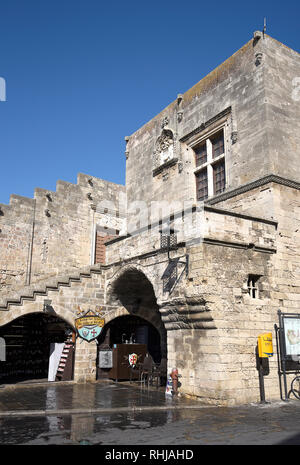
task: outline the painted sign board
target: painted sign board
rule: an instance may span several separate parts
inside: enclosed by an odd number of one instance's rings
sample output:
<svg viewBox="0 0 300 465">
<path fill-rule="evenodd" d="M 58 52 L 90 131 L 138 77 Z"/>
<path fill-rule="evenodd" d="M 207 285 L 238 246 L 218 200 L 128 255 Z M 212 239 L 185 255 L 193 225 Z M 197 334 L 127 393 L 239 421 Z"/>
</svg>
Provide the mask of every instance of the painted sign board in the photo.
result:
<svg viewBox="0 0 300 465">
<path fill-rule="evenodd" d="M 79 336 L 83 339 L 89 342 L 97 338 L 100 334 L 103 327 L 106 321 L 97 314 L 90 310 L 88 310 L 84 315 L 80 317 L 75 320 L 75 326 L 77 330 Z"/>
<path fill-rule="evenodd" d="M 113 366 L 113 351 L 111 350 L 100 350 L 99 353 L 99 368 L 112 368 Z"/>
</svg>

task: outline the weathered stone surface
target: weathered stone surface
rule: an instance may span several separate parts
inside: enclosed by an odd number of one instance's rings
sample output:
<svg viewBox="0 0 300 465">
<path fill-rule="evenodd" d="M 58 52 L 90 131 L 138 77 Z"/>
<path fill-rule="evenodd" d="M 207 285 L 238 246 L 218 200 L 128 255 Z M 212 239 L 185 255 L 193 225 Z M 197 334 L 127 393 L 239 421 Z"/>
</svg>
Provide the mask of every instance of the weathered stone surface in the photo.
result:
<svg viewBox="0 0 300 465">
<path fill-rule="evenodd" d="M 252 39 L 230 58 L 126 140 L 127 167 L 126 188 L 81 174 L 76 185 L 58 181 L 56 193 L 36 188 L 34 200 L 12 196 L 10 205 L 1 207 L 0 289 L 0 327 L 23 315 L 43 311 L 43 300 L 49 298 L 56 314 L 74 326 L 77 308 L 92 309 L 101 306 L 107 323 L 120 316 L 136 315 L 150 322 L 160 333 L 162 353 L 168 360 L 168 370 L 178 366 L 182 393 L 199 397 L 210 403 L 231 405 L 259 401 L 259 385 L 255 354 L 258 334 L 272 331 L 275 355 L 270 361 L 270 373 L 265 379 L 266 398 L 279 399 L 274 323 L 278 323 L 277 311 L 300 313 L 300 200 L 299 195 L 300 107 L 293 91 L 293 78 L 300 75 L 299 55 L 270 37 Z M 226 190 L 201 202 L 196 202 L 194 142 L 218 128 L 221 123 L 225 133 Z M 96 377 L 96 344 L 76 341 L 75 381 L 91 381 Z M 106 264 L 93 266 L 93 241 L 97 227 L 116 229 L 121 233 L 107 244 Z M 161 232 L 171 223 L 177 232 L 177 246 L 168 251 L 161 247 Z M 257 278 L 258 295 L 251 296 L 248 288 L 250 275 Z"/>
</svg>

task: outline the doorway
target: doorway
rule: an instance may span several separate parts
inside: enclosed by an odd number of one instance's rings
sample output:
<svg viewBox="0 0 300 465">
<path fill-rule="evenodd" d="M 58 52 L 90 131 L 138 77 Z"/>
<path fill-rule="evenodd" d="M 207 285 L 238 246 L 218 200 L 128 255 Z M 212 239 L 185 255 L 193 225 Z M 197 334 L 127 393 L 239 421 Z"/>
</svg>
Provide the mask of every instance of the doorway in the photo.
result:
<svg viewBox="0 0 300 465">
<path fill-rule="evenodd" d="M 0 327 L 0 336 L 5 342 L 5 361 L 0 361 L 0 383 L 5 384 L 34 381 L 50 381 L 71 380 L 73 377 L 75 334 L 71 326 L 62 319 L 56 316 L 46 314 L 34 313 L 19 318 L 4 326 Z"/>
<path fill-rule="evenodd" d="M 114 378 L 113 371 L 115 367 L 105 368 L 99 366 L 99 353 L 106 350 L 117 351 L 124 355 L 125 352 L 132 353 L 139 352 L 143 358 L 148 353 L 155 364 L 160 364 L 162 359 L 161 340 L 161 336 L 157 329 L 152 324 L 140 317 L 131 315 L 116 317 L 104 327 L 98 340 L 97 378 Z M 114 358 L 114 362 L 123 362 Z"/>
</svg>

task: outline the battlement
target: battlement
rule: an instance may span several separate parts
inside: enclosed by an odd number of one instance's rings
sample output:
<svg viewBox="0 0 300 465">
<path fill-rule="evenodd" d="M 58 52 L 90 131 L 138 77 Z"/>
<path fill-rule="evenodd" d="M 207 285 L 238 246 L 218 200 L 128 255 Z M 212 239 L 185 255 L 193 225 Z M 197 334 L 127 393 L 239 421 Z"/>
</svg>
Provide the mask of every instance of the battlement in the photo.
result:
<svg viewBox="0 0 300 465">
<path fill-rule="evenodd" d="M 11 289 L 21 286 L 28 285 L 46 277 L 70 270 L 73 271 L 83 266 L 87 266 L 93 264 L 93 246 L 95 231 L 98 224 L 105 222 L 106 227 L 121 229 L 123 220 L 112 214 L 112 210 L 106 213 L 96 208 L 103 202 L 109 201 L 116 212 L 120 210 L 120 203 L 125 192 L 125 186 L 120 185 L 91 176 L 79 173 L 76 184 L 58 179 L 55 191 L 37 187 L 34 191 L 34 198 L 23 197 L 15 194 L 10 195 L 10 205 L 0 204 L 0 294 L 5 294 Z"/>
</svg>

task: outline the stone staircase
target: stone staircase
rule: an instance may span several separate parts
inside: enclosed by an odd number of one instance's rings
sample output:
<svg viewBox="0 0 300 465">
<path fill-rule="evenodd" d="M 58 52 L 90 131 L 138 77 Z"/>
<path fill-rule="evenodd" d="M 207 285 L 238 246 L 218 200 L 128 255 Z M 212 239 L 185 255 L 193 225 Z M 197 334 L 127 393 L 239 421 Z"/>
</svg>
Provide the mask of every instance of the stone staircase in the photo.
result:
<svg viewBox="0 0 300 465">
<path fill-rule="evenodd" d="M 12 305 L 18 305 L 22 306 L 24 300 L 29 300 L 34 301 L 37 295 L 43 295 L 47 297 L 48 291 L 58 291 L 61 286 L 65 286 L 70 287 L 72 282 L 81 282 L 82 278 L 89 278 L 93 274 L 101 274 L 102 270 L 105 266 L 100 264 L 96 264 L 78 269 L 77 271 L 71 271 L 67 274 L 50 277 L 44 279 L 30 285 L 28 285 L 18 289 L 4 297 L 0 297 L 0 311 L 9 311 L 9 307 Z"/>
</svg>

